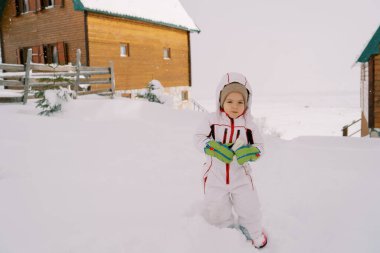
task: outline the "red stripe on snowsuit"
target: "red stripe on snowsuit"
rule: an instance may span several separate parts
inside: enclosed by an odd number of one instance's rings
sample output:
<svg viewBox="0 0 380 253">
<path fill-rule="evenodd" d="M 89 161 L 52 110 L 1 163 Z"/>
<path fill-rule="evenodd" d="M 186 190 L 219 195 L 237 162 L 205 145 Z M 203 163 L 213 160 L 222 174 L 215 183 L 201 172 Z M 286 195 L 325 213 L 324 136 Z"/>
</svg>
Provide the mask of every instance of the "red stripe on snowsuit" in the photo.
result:
<svg viewBox="0 0 380 253">
<path fill-rule="evenodd" d="M 203 184 L 204 182 L 204 195 L 205 193 L 207 178 L 208 178 L 207 175 L 210 170 L 212 166 L 212 160 L 211 158 L 211 162 L 209 167 L 206 172 L 205 172 L 203 176 L 204 180 Z"/>
<path fill-rule="evenodd" d="M 204 180 L 204 195 L 205 193 L 206 187 L 207 177 L 205 177 Z"/>
</svg>

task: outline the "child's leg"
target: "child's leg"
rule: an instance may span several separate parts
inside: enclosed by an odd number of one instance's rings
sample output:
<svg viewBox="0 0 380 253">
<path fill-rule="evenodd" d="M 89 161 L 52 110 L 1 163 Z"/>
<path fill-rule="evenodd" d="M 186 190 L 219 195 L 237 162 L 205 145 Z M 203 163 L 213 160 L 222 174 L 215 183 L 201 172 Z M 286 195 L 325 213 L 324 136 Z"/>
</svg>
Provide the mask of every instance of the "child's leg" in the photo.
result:
<svg viewBox="0 0 380 253">
<path fill-rule="evenodd" d="M 208 185 L 205 192 L 205 204 L 203 212 L 204 217 L 209 223 L 219 227 L 229 227 L 234 224 L 234 220 L 232 212 L 232 206 L 230 194 L 224 187 L 220 187 L 216 186 Z"/>
<path fill-rule="evenodd" d="M 261 235 L 262 231 L 262 219 L 261 208 L 256 189 L 252 189 L 252 184 L 248 184 L 243 186 L 236 188 L 232 194 L 232 200 L 235 212 L 238 216 L 238 223 L 247 229 L 251 237 L 251 238 L 255 238 Z"/>
</svg>

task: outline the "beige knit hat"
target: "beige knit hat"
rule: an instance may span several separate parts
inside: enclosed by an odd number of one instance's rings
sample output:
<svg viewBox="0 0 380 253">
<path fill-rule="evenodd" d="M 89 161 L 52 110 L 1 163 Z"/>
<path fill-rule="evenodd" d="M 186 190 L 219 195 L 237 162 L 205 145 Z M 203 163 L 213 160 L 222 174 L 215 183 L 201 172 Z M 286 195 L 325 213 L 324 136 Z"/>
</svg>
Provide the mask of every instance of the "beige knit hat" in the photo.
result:
<svg viewBox="0 0 380 253">
<path fill-rule="evenodd" d="M 243 95 L 245 108 L 247 107 L 248 97 L 248 91 L 245 86 L 240 83 L 236 82 L 232 82 L 232 83 L 225 85 L 223 89 L 221 90 L 220 95 L 220 107 L 223 107 L 223 105 L 227 96 L 231 93 L 233 92 L 237 92 Z"/>
</svg>

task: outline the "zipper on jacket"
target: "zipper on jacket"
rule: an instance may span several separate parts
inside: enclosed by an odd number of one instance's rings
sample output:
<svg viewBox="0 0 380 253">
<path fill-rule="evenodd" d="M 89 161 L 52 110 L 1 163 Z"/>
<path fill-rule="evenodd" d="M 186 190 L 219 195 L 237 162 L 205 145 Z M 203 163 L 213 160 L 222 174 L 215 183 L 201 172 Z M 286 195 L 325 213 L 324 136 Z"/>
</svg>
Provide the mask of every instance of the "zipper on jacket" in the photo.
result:
<svg viewBox="0 0 380 253">
<path fill-rule="evenodd" d="M 227 136 L 227 128 L 225 128 L 223 140 L 223 144 L 227 143 L 226 142 Z"/>
<path fill-rule="evenodd" d="M 235 127 L 234 123 L 234 119 L 231 118 L 230 120 L 231 122 L 231 130 L 229 142 L 230 143 L 234 142 L 233 141 L 234 129 L 235 131 L 234 127 Z"/>
<path fill-rule="evenodd" d="M 232 143 L 233 139 L 234 131 L 234 119 L 230 118 L 231 124 L 231 131 L 229 141 L 229 143 Z M 230 182 L 230 164 L 226 164 L 226 184 L 229 184 Z"/>
</svg>

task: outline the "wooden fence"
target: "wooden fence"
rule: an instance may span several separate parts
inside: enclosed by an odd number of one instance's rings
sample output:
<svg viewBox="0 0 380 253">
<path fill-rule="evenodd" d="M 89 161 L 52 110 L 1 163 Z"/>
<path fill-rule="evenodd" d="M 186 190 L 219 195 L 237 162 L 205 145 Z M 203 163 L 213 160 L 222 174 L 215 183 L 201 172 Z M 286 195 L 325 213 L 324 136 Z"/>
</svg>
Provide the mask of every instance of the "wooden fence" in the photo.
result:
<svg viewBox="0 0 380 253">
<path fill-rule="evenodd" d="M 349 124 L 344 126 L 342 129 L 342 135 L 346 137 L 350 137 L 361 131 L 361 128 L 360 128 L 354 132 L 349 134 L 348 131 L 349 131 L 349 127 L 353 128 L 351 127 L 357 124 L 355 123 L 361 122 L 361 119 L 357 119 L 359 120 L 354 120 L 353 122 Z"/>
<path fill-rule="evenodd" d="M 81 53 L 80 49 L 77 50 L 75 66 L 71 65 L 41 64 L 36 64 L 31 61 L 32 57 L 32 49 L 29 48 L 25 65 L 17 64 L 0 64 L 0 70 L 4 70 L 2 74 L 0 71 L 0 86 L 4 86 L 10 88 L 24 89 L 22 100 L 25 105 L 27 102 L 29 92 L 33 89 L 41 89 L 49 87 L 69 87 L 74 90 L 74 100 L 79 95 L 104 93 L 110 95 L 113 99 L 115 91 L 114 66 L 112 61 L 110 61 L 109 67 L 94 67 L 82 66 L 80 60 Z M 89 91 L 79 91 L 82 85 L 91 87 Z"/>
<path fill-rule="evenodd" d="M 193 107 L 193 109 L 194 111 L 207 112 L 207 109 L 205 108 L 195 100 L 193 99 L 191 99 L 189 100 Z"/>
</svg>

